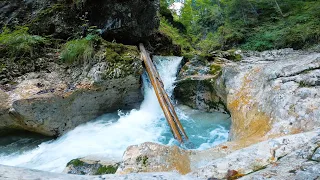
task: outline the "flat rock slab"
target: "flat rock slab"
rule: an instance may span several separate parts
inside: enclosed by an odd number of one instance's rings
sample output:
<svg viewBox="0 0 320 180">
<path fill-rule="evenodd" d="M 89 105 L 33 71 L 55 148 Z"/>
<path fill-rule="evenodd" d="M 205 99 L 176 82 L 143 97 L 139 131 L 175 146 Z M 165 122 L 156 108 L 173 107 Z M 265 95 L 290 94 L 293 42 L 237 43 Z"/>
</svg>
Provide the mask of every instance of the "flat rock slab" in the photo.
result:
<svg viewBox="0 0 320 180">
<path fill-rule="evenodd" d="M 142 180 L 146 179 L 155 180 L 191 180 L 195 179 L 193 178 L 182 176 L 177 173 L 165 173 L 167 172 L 159 173 L 143 173 L 135 174 L 135 173 L 127 175 L 113 175 L 91 176 L 77 175 L 63 174 L 53 173 L 35 170 L 15 167 L 6 166 L 0 165 L 0 179 L 3 180 L 68 180 L 72 179 L 73 180 Z"/>
</svg>

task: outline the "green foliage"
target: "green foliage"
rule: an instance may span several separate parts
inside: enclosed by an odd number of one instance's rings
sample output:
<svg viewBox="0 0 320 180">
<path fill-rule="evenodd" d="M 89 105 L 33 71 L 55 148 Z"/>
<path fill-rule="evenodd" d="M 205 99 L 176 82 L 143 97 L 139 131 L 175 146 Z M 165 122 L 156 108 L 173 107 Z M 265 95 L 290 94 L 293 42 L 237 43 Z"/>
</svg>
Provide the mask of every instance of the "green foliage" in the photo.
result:
<svg viewBox="0 0 320 180">
<path fill-rule="evenodd" d="M 202 53 L 208 53 L 213 50 L 215 49 L 219 49 L 221 48 L 221 44 L 219 43 L 219 39 L 217 35 L 218 34 L 214 34 L 210 32 L 211 33 L 208 33 L 206 38 L 197 43 L 196 47 L 199 49 L 200 49 L 204 52 Z"/>
<path fill-rule="evenodd" d="M 5 27 L 0 35 L 0 54 L 7 56 L 13 57 L 16 56 L 32 56 L 42 48 L 45 43 L 46 45 L 46 39 L 40 36 L 34 35 L 30 35 L 28 32 L 28 28 L 26 27 L 20 27 L 13 31 L 11 31 Z"/>
<path fill-rule="evenodd" d="M 86 37 L 81 39 L 72 40 L 67 42 L 63 47 L 61 53 L 61 60 L 65 63 L 71 64 L 75 62 L 83 62 L 87 61 L 93 57 L 94 53 L 94 47 L 95 43 L 99 40 L 99 37 L 90 34 Z"/>
<path fill-rule="evenodd" d="M 73 165 L 74 167 L 83 166 L 84 164 L 84 162 L 78 159 L 75 159 L 71 160 L 71 161 L 67 163 L 67 166 Z"/>
<path fill-rule="evenodd" d="M 118 166 L 115 166 L 109 165 L 107 166 L 100 166 L 95 174 L 96 175 L 111 174 L 115 174 L 116 170 L 117 172 Z"/>
<path fill-rule="evenodd" d="M 213 50 L 220 49 L 229 49 L 235 47 L 240 47 L 244 49 L 263 51 L 269 49 L 291 47 L 297 49 L 302 48 L 306 48 L 320 42 L 320 1 L 314 0 L 260 0 L 199 0 L 195 1 L 191 0 L 187 0 L 181 14 L 179 21 L 183 23 L 187 28 L 187 34 L 191 37 L 197 37 L 192 41 L 196 48 L 207 53 Z"/>
<path fill-rule="evenodd" d="M 194 51 L 194 49 L 191 45 L 189 40 L 184 35 L 180 33 L 178 29 L 173 27 L 164 17 L 161 17 L 160 22 L 160 31 L 168 36 L 172 39 L 173 43 L 178 45 L 181 46 L 182 49 L 182 53 L 186 53 L 189 52 Z"/>
</svg>

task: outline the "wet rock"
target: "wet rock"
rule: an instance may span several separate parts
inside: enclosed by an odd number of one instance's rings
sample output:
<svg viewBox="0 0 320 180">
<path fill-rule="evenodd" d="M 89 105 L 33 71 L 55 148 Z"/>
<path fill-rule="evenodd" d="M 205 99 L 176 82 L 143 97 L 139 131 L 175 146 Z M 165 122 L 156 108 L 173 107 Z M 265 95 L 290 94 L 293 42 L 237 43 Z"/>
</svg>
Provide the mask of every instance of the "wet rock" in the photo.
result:
<svg viewBox="0 0 320 180">
<path fill-rule="evenodd" d="M 174 90 L 174 94 L 176 99 L 181 103 L 197 109 L 207 111 L 209 112 L 213 111 L 228 112 L 228 111 L 225 105 L 224 94 L 221 93 L 225 87 L 216 84 L 219 76 L 224 65 L 220 62 L 215 61 L 211 62 L 205 57 L 199 56 L 195 56 L 188 62 L 183 66 L 178 76 L 177 86 Z"/>
</svg>

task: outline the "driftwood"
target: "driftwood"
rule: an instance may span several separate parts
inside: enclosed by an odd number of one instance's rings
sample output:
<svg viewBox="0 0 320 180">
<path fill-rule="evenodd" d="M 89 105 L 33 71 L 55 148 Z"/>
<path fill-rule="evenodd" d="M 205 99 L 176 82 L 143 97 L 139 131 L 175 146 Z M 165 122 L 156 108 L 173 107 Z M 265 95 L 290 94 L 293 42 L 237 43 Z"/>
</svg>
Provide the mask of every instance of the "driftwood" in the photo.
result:
<svg viewBox="0 0 320 180">
<path fill-rule="evenodd" d="M 181 143 L 188 140 L 188 138 L 179 120 L 172 104 L 169 97 L 165 91 L 163 85 L 162 81 L 151 59 L 149 54 L 145 49 L 142 43 L 138 46 L 140 47 L 141 55 L 143 60 L 150 80 L 156 94 L 157 98 L 166 118 L 174 137 Z"/>
</svg>

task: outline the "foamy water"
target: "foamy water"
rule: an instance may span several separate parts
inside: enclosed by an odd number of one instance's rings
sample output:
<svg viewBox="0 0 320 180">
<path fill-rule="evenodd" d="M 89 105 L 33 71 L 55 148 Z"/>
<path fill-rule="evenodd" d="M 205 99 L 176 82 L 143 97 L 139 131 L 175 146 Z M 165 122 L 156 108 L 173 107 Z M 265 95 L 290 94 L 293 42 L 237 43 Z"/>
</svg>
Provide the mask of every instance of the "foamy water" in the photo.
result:
<svg viewBox="0 0 320 180">
<path fill-rule="evenodd" d="M 122 154 L 128 146 L 138 144 L 145 142 L 154 142 L 171 145 L 176 143 L 172 136 L 154 92 L 147 80 L 146 75 L 144 75 L 144 99 L 139 110 L 132 110 L 126 113 L 119 112 L 106 114 L 86 124 L 79 126 L 56 140 L 49 141 L 42 143 L 34 149 L 28 151 L 5 154 L 0 151 L 0 164 L 24 167 L 54 172 L 62 172 L 66 164 L 73 159 L 93 154 L 99 154 L 117 160 L 121 160 Z M 229 116 L 221 113 L 204 113 L 183 107 L 177 109 L 178 115 L 191 141 L 197 149 L 206 149 L 227 140 L 228 134 L 228 129 L 230 125 Z M 155 57 L 159 62 L 157 66 L 161 77 L 164 83 L 166 90 L 170 96 L 173 92 L 177 69 L 182 59 L 178 57 Z"/>
</svg>

